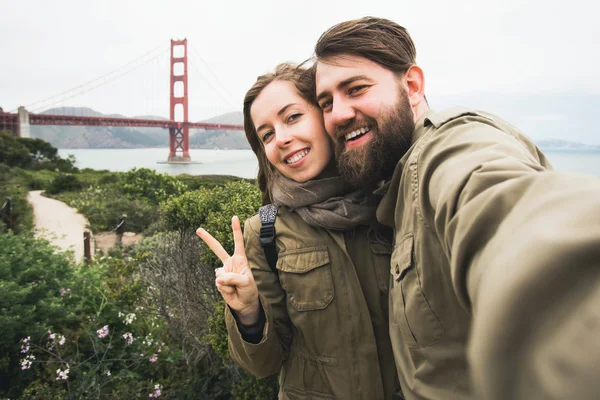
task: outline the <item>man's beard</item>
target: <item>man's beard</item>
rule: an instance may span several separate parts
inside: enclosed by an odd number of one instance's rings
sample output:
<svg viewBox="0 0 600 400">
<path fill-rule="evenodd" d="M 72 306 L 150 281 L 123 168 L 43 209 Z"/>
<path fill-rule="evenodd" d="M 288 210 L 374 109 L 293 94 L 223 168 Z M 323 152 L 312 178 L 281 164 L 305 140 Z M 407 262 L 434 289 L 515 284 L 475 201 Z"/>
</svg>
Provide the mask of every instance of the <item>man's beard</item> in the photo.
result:
<svg viewBox="0 0 600 400">
<path fill-rule="evenodd" d="M 348 125 L 338 128 L 336 133 L 335 150 L 339 173 L 344 179 L 358 187 L 373 185 L 377 182 L 391 177 L 398 162 L 410 147 L 415 126 L 413 113 L 405 91 L 401 90 L 397 106 L 381 117 L 381 125 L 376 120 L 368 117 L 360 121 L 354 120 Z M 371 139 L 362 146 L 357 148 L 346 148 L 344 134 L 360 127 L 364 127 L 366 122 L 371 129 Z"/>
</svg>

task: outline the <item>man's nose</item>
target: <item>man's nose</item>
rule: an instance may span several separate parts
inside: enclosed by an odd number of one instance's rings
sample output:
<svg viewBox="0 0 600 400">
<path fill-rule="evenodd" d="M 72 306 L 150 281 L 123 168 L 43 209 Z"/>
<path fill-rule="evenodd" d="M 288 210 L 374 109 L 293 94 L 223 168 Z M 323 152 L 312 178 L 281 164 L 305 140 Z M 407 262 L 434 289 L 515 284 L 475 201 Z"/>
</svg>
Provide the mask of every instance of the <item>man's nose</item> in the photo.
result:
<svg viewBox="0 0 600 400">
<path fill-rule="evenodd" d="M 330 115 L 331 119 L 331 122 L 336 128 L 345 124 L 349 121 L 356 117 L 356 113 L 354 108 L 347 102 L 343 100 L 339 100 L 334 101 Z"/>
</svg>

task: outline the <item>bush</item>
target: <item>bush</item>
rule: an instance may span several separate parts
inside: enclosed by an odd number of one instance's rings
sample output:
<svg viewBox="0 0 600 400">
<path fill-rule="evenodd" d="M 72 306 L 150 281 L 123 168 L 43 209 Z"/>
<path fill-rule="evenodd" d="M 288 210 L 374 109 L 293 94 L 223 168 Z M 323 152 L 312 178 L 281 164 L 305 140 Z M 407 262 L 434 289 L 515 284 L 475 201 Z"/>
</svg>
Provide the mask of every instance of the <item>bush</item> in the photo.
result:
<svg viewBox="0 0 600 400">
<path fill-rule="evenodd" d="M 27 191 L 17 174 L 21 170 L 17 168 L 11 168 L 0 163 L 0 207 L 5 204 L 7 199 L 11 197 L 12 207 L 12 230 L 16 233 L 25 232 L 31 230 L 33 226 L 33 211 L 31 206 L 27 200 Z M 6 208 L 0 211 L 0 220 L 5 228 L 8 223 L 8 209 Z"/>
<path fill-rule="evenodd" d="M 49 245 L 46 241 L 34 239 L 31 234 L 15 235 L 7 233 L 0 235 L 0 305 L 0 324 L 2 331 L 0 338 L 0 393 L 12 398 L 37 375 L 29 378 L 18 373 L 20 355 L 17 343 L 26 336 L 40 337 L 53 326 L 68 326 L 74 317 L 69 310 L 64 308 L 59 294 L 61 288 L 72 282 L 73 270 L 64 256 L 55 253 L 55 248 Z"/>
<path fill-rule="evenodd" d="M 183 232 L 193 233 L 199 227 L 203 227 L 216 238 L 230 254 L 233 250 L 233 241 L 231 229 L 231 217 L 237 215 L 242 222 L 250 216 L 256 213 L 261 203 L 261 195 L 257 187 L 247 182 L 239 181 L 227 183 L 224 187 L 216 187 L 212 189 L 201 189 L 197 191 L 186 193 L 179 197 L 170 199 L 161 205 L 161 215 L 168 229 Z M 203 254 L 203 261 L 216 266 L 220 265 L 219 260 L 210 252 Z"/>
<path fill-rule="evenodd" d="M 163 201 L 172 196 L 178 196 L 186 191 L 187 187 L 176 178 L 165 174 L 160 174 L 153 170 L 145 168 L 137 169 L 135 168 L 130 171 L 125 173 L 121 177 L 120 187 L 130 198 L 139 197 L 144 197 L 154 204 L 158 204 Z"/>
<path fill-rule="evenodd" d="M 132 198 L 128 197 L 116 189 L 108 189 L 101 187 L 90 187 L 78 193 L 63 193 L 56 197 L 76 209 L 87 218 L 93 232 L 109 231 L 113 230 L 119 222 L 123 213 L 127 214 L 127 226 L 126 230 L 132 232 L 142 232 L 150 225 L 158 220 L 159 216 L 158 211 L 158 207 L 150 203 L 147 199 L 141 198 Z"/>
<path fill-rule="evenodd" d="M 154 397 L 158 390 L 168 392 L 170 386 L 178 387 L 185 378 L 181 372 L 189 370 L 177 354 L 177 346 L 172 348 L 162 320 L 158 317 L 154 304 L 147 302 L 146 287 L 137 279 L 138 259 L 105 257 L 91 265 L 77 267 L 70 264 L 64 255 L 55 253 L 55 249 L 45 241 L 35 239 L 30 235 L 18 236 L 7 234 L 0 236 L 0 324 L 3 334 L 0 338 L 0 397 L 33 399 L 46 398 L 90 399 L 109 398 L 121 399 Z"/>
<path fill-rule="evenodd" d="M 21 167 L 25 168 L 30 166 L 32 163 L 32 158 L 29 149 L 19 140 L 20 138 L 12 136 L 11 132 L 3 131 L 0 134 L 0 163 L 14 167 Z"/>
<path fill-rule="evenodd" d="M 63 174 L 58 174 L 51 184 L 47 191 L 50 194 L 56 194 L 69 191 L 77 191 L 82 189 L 82 184 L 77 176 L 72 174 L 66 173 L 61 173 Z"/>
</svg>

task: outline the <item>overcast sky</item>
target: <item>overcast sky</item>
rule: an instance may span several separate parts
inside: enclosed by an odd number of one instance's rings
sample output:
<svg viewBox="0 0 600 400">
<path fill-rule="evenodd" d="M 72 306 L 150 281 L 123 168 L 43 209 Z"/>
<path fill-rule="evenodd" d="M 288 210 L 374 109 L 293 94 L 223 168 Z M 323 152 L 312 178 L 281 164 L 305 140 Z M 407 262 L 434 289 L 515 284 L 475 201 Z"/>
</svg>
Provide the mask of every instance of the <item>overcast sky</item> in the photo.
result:
<svg viewBox="0 0 600 400">
<path fill-rule="evenodd" d="M 314 44 L 322 32 L 335 23 L 368 15 L 387 17 L 407 27 L 417 45 L 417 62 L 425 69 L 427 97 L 481 93 L 539 93 L 600 94 L 600 33 L 597 2 L 544 0 L 464 1 L 337 0 L 295 1 L 244 0 L 144 1 L 110 0 L 94 1 L 0 0 L 0 105 L 6 112 L 26 104 L 33 111 L 52 106 L 87 106 L 103 113 L 117 113 L 129 116 L 154 114 L 168 117 L 169 80 L 168 49 L 171 38 L 188 38 L 190 120 L 200 120 L 229 111 L 241 110 L 241 99 L 258 75 L 269 71 L 280 61 L 302 61 L 311 56 Z M 84 94 L 69 98 L 85 90 Z"/>
</svg>

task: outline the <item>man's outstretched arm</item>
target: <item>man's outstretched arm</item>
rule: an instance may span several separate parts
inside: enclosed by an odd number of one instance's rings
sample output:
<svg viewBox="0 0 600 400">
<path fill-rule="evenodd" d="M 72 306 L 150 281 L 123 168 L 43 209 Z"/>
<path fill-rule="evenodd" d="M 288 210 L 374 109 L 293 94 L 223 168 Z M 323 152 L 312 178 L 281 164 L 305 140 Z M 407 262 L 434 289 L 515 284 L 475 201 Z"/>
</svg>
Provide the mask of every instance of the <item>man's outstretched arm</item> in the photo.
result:
<svg viewBox="0 0 600 400">
<path fill-rule="evenodd" d="M 455 290 L 473 314 L 472 333 L 468 350 L 475 387 L 488 399 L 509 399 L 596 398 L 600 392 L 600 377 L 595 366 L 600 365 L 600 237 L 600 180 L 543 171 L 518 140 L 482 122 L 477 128 L 446 135 L 439 135 L 427 144 L 417 161 L 419 188 L 419 206 L 424 219 L 437 232 L 450 259 Z"/>
</svg>

